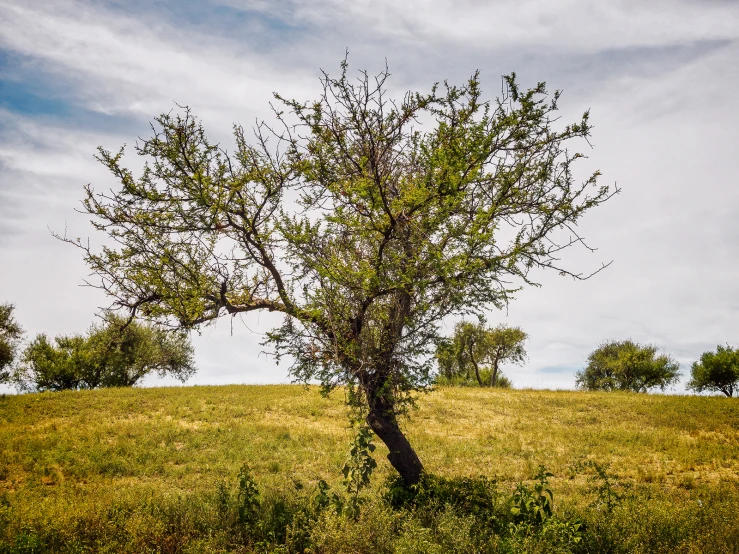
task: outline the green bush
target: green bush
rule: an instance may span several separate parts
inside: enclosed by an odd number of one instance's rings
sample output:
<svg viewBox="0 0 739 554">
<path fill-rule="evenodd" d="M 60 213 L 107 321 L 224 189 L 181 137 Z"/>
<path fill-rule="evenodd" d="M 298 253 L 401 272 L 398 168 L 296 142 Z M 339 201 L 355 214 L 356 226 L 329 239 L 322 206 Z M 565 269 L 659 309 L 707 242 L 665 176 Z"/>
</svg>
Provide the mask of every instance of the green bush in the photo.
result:
<svg viewBox="0 0 739 554">
<path fill-rule="evenodd" d="M 465 374 L 446 375 L 442 374 L 438 374 L 434 379 L 434 384 L 438 386 L 473 387 L 479 387 L 479 384 L 474 376 L 469 377 Z M 512 381 L 501 372 L 499 370 L 493 388 L 509 389 L 512 388 Z M 485 383 L 490 383 L 492 372 L 481 368 L 480 373 L 481 380 Z"/>
</svg>

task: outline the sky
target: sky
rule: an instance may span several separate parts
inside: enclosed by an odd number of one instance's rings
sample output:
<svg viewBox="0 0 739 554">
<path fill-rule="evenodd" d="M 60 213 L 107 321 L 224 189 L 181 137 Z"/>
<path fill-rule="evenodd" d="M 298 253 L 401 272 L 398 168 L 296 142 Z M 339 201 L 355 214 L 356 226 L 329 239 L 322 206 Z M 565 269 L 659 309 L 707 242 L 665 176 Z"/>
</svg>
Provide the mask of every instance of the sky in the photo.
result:
<svg viewBox="0 0 739 554">
<path fill-rule="evenodd" d="M 388 62 L 391 92 L 399 97 L 407 90 L 427 91 L 434 82 L 461 83 L 479 69 L 487 99 L 500 92 L 501 76 L 515 71 L 524 86 L 546 81 L 550 90 L 560 89 L 562 121 L 573 120 L 590 108 L 593 136 L 580 177 L 597 168 L 602 172 L 601 182 L 622 189 L 617 196 L 584 217 L 579 230 L 596 251 L 571 250 L 563 257 L 569 268 L 587 273 L 611 261 L 610 267 L 584 282 L 544 273 L 539 276 L 541 287 L 523 289 L 505 311 L 490 311 L 489 322 L 521 326 L 529 335 L 527 364 L 503 369 L 517 387 L 571 388 L 590 351 L 605 340 L 626 338 L 656 345 L 679 361 L 685 374 L 701 353 L 726 343 L 739 347 L 739 62 L 739 2 L 727 0 L 616 0 L 380 1 L 146 0 L 54 1 L 1 0 L 0 5 L 0 302 L 12 302 L 28 337 L 84 332 L 108 301 L 97 289 L 82 286 L 89 273 L 78 250 L 53 238 L 51 232 L 103 242 L 79 210 L 84 184 L 105 191 L 117 183 L 93 157 L 97 146 L 115 149 L 149 135 L 149 122 L 159 114 L 187 104 L 202 121 L 210 137 L 228 148 L 234 122 L 250 128 L 258 118 L 269 120 L 273 92 L 304 101 L 318 97 L 320 70 L 336 74 L 347 50 L 351 68 L 380 72 Z M 187 384 L 264 383 L 290 382 L 286 365 L 278 366 L 260 344 L 264 332 L 280 321 L 270 314 L 250 314 L 245 318 L 227 319 L 193 337 L 199 371 Z M 176 384 L 172 379 L 149 377 L 146 386 Z M 126 158 L 130 167 L 140 167 L 141 160 Z M 683 393 L 687 376 L 672 392 Z"/>
</svg>

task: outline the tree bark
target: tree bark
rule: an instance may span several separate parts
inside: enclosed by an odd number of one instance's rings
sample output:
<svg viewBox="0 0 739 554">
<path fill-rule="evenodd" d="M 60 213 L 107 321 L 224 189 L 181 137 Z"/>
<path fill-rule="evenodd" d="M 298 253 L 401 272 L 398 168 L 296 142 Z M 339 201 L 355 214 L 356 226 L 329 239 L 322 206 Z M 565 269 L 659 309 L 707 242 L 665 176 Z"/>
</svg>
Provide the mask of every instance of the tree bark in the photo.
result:
<svg viewBox="0 0 739 554">
<path fill-rule="evenodd" d="M 406 486 L 415 485 L 420 481 L 423 470 L 421 462 L 412 446 L 398 425 L 395 402 L 392 394 L 388 394 L 388 382 L 387 373 L 379 372 L 371 376 L 365 373 L 360 380 L 362 384 L 369 409 L 366 418 L 366 422 L 372 430 L 387 447 L 389 451 L 387 457 L 392 466 L 398 471 Z"/>
<path fill-rule="evenodd" d="M 491 387 L 495 386 L 497 382 L 498 368 L 499 362 L 497 358 L 494 361 L 493 365 L 493 369 L 491 375 Z"/>
<path fill-rule="evenodd" d="M 413 448 L 401 430 L 395 418 L 391 415 L 383 414 L 379 408 L 370 409 L 366 419 L 369 426 L 388 448 L 389 452 L 387 457 L 392 466 L 396 469 L 407 486 L 414 485 L 420 481 L 423 470 L 421 462 Z"/>
<path fill-rule="evenodd" d="M 476 378 L 480 387 L 484 387 L 479 371 L 479 367 L 474 358 L 473 349 L 471 343 L 468 349 L 469 351 L 470 361 L 474 367 Z"/>
</svg>

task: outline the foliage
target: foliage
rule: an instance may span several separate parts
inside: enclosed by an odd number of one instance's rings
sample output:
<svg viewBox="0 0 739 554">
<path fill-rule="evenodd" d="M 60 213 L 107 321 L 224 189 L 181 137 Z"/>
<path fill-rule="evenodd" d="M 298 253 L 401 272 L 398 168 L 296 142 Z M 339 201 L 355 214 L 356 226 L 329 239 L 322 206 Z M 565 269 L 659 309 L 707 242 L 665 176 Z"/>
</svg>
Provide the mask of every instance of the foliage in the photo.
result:
<svg viewBox="0 0 739 554">
<path fill-rule="evenodd" d="M 10 377 L 10 372 L 8 369 L 14 360 L 16 355 L 17 349 L 23 334 L 23 329 L 13 317 L 14 306 L 11 304 L 0 304 L 0 383 L 8 381 Z"/>
<path fill-rule="evenodd" d="M 731 398 L 739 387 L 739 351 L 728 346 L 724 347 L 718 344 L 716 352 L 706 352 L 701 355 L 700 362 L 693 362 L 691 369 L 691 378 L 686 388 L 700 392 L 707 391 L 720 392 Z"/>
<path fill-rule="evenodd" d="M 208 140 L 202 126 L 186 108 L 184 113 L 157 117 L 153 137 L 136 147 L 149 161 L 138 179 L 123 164 L 123 153 L 99 149 L 99 159 L 121 183 L 117 191 L 99 194 L 88 187 L 84 204 L 96 228 L 108 234 L 119 246 L 95 252 L 84 241 L 74 241 L 116 306 L 173 326 L 188 328 L 206 324 L 224 315 L 266 310 L 283 313 L 285 323 L 267 336 L 279 356 L 290 355 L 292 376 L 305 382 L 319 381 L 327 391 L 339 385 L 349 386 L 348 398 L 389 450 L 390 461 L 409 483 L 419 480 L 423 466 L 397 423 L 415 392 L 426 389 L 440 323 L 447 316 L 504 306 L 518 287 L 535 282 L 532 269 L 552 269 L 580 278 L 559 265 L 557 256 L 565 247 L 582 243 L 574 228 L 584 213 L 608 199 L 612 191 L 597 184 L 598 172 L 579 182 L 573 176 L 576 142 L 590 135 L 588 113 L 572 125 L 555 124 L 560 92 L 549 95 L 543 82 L 528 90 L 521 89 L 514 75 L 505 76 L 502 99 L 484 102 L 477 73 L 463 86 L 433 86 L 428 94 L 409 93 L 396 102 L 388 98 L 387 69 L 374 78 L 365 73 L 351 80 L 345 61 L 338 79 L 323 75 L 321 97 L 305 103 L 277 96 L 276 125 L 257 124 L 255 141 L 250 144 L 242 127 L 235 127 L 236 150 L 232 154 Z"/>
<path fill-rule="evenodd" d="M 440 341 L 437 346 L 436 357 L 439 368 L 439 383 L 450 384 L 462 381 L 470 382 L 473 374 L 479 386 L 490 385 L 488 386 L 510 387 L 510 381 L 500 373 L 500 365 L 504 363 L 522 363 L 527 359 L 524 343 L 528 335 L 518 327 L 510 327 L 502 324 L 492 328 L 485 327 L 484 320 L 477 324 L 462 321 L 456 325 L 453 337 L 449 340 Z M 483 379 L 483 374 L 489 374 L 489 379 Z"/>
<path fill-rule="evenodd" d="M 187 335 L 182 332 L 171 332 L 148 325 L 127 321 L 113 315 L 106 324 L 91 326 L 87 335 L 57 336 L 52 342 L 43 334 L 37 336 L 24 350 L 21 362 L 15 369 L 12 379 L 22 390 L 51 391 L 133 386 L 148 373 L 156 372 L 160 375 L 172 375 L 185 382 L 194 372 L 193 349 Z"/>
<path fill-rule="evenodd" d="M 417 509 L 422 508 L 435 514 L 439 513 L 449 506 L 453 507 L 458 513 L 484 519 L 497 504 L 498 495 L 496 482 L 484 476 L 472 477 L 446 478 L 438 475 L 424 474 L 420 482 L 414 485 L 408 486 L 398 477 L 392 477 L 386 483 L 385 499 L 394 509 Z"/>
<path fill-rule="evenodd" d="M 513 520 L 511 525 L 518 525 L 523 523 L 531 525 L 540 525 L 553 516 L 553 494 L 549 484 L 549 477 L 555 476 L 544 467 L 540 466 L 535 477 L 535 482 L 533 490 L 523 483 L 519 483 L 511 499 L 510 513 Z"/>
<path fill-rule="evenodd" d="M 247 527 L 254 523 L 258 515 L 260 506 L 259 495 L 259 490 L 251 474 L 251 472 L 247 464 L 243 464 L 238 475 L 238 494 L 237 498 L 238 506 L 238 521 L 243 525 Z"/>
<path fill-rule="evenodd" d="M 589 355 L 587 367 L 576 373 L 576 382 L 580 388 L 590 390 L 646 392 L 654 387 L 663 390 L 679 381 L 680 369 L 679 364 L 669 356 L 657 354 L 657 347 L 650 345 L 639 345 L 630 340 L 604 342 Z"/>
<path fill-rule="evenodd" d="M 377 464 L 372 455 L 376 448 L 372 441 L 372 434 L 368 427 L 360 424 L 356 435 L 350 449 L 349 456 L 343 467 L 342 472 L 344 476 L 344 484 L 350 500 L 349 509 L 354 518 L 358 516 L 360 505 L 359 493 L 369 485 L 371 476 Z"/>
<path fill-rule="evenodd" d="M 453 375 L 452 377 L 446 377 L 440 373 L 434 379 L 434 384 L 437 386 L 468 387 L 481 387 L 475 378 L 470 379 L 464 374 Z M 499 371 L 495 381 L 495 388 L 505 389 L 509 389 L 513 386 L 512 381 Z M 480 376 L 483 384 L 490 382 L 492 375 L 492 371 L 480 370 Z"/>
<path fill-rule="evenodd" d="M 95 388 L 86 386 L 88 381 L 93 381 L 97 359 L 87 347 L 86 339 L 82 336 L 57 336 L 52 344 L 44 334 L 40 334 L 31 341 L 24 351 L 21 362 L 14 372 L 13 380 L 21 390 L 40 391 L 50 390 L 54 391 L 84 388 Z"/>
<path fill-rule="evenodd" d="M 626 492 L 630 487 L 630 483 L 625 483 L 618 478 L 618 476 L 610 472 L 610 463 L 600 463 L 594 460 L 589 460 L 585 462 L 579 461 L 573 464 L 570 469 L 576 472 L 587 470 L 592 470 L 593 472 L 589 479 L 592 484 L 590 491 L 595 493 L 597 498 L 590 506 L 603 509 L 608 513 L 613 512 L 614 508 L 623 502 L 626 496 Z"/>
</svg>

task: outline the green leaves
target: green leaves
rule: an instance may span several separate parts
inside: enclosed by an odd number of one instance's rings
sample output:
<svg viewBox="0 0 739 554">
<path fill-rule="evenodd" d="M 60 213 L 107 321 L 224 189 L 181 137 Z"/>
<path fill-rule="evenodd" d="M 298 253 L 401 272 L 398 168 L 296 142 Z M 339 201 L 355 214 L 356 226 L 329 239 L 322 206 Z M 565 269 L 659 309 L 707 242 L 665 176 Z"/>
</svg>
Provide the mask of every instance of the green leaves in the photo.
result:
<svg viewBox="0 0 739 554">
<path fill-rule="evenodd" d="M 739 385 L 739 350 L 735 350 L 729 346 L 724 347 L 718 344 L 716 352 L 706 352 L 701 355 L 700 361 L 693 363 L 691 369 L 691 379 L 686 387 L 697 392 L 709 391 L 722 393 L 731 398 Z"/>
<path fill-rule="evenodd" d="M 539 466 L 532 491 L 527 484 L 519 483 L 510 500 L 510 511 L 513 526 L 524 524 L 535 525 L 542 525 L 553 516 L 553 493 L 547 480 L 554 475 L 543 466 Z"/>
<path fill-rule="evenodd" d="M 637 392 L 646 392 L 650 389 L 658 387 L 662 390 L 679 381 L 680 367 L 669 355 L 657 355 L 657 347 L 650 345 L 639 345 L 630 340 L 605 342 L 589 355 L 587 367 L 576 374 L 577 386 L 587 390 L 623 390 Z"/>
<path fill-rule="evenodd" d="M 360 423 L 346 461 L 342 469 L 342 473 L 344 477 L 344 485 L 349 496 L 347 507 L 350 516 L 358 518 L 361 502 L 359 492 L 369 485 L 371 476 L 378 464 L 372 455 L 376 448 L 372 441 L 372 432 L 367 426 Z"/>
<path fill-rule="evenodd" d="M 23 335 L 23 330 L 13 316 L 14 306 L 11 304 L 0 304 L 0 384 L 10 379 L 11 372 L 6 370 L 14 360 L 16 355 L 17 350 Z"/>
<path fill-rule="evenodd" d="M 432 86 L 429 93 L 408 93 L 395 101 L 389 97 L 386 70 L 371 78 L 365 71 L 350 79 L 345 62 L 337 79 L 323 73 L 320 98 L 306 102 L 276 97 L 275 124 L 258 123 L 252 140 L 238 126 L 234 127 L 235 149 L 231 152 L 208 141 L 204 128 L 187 108 L 155 119 L 152 136 L 135 148 L 148 161 L 140 177 L 123 167 L 123 151 L 113 154 L 101 148 L 99 158 L 120 183 L 118 190 L 101 194 L 88 187 L 85 207 L 97 228 L 112 238 L 112 246 L 99 252 L 78 241 L 71 241 L 84 251 L 85 259 L 116 307 L 176 327 L 199 327 L 226 315 L 265 309 L 285 314 L 285 323 L 267 336 L 279 355 L 293 359 L 292 374 L 301 381 L 319 381 L 326 390 L 343 383 L 360 391 L 351 401 L 389 417 L 392 425 L 415 391 L 428 389 L 433 353 L 443 318 L 504 306 L 521 286 L 534 283 L 533 269 L 554 269 L 579 278 L 583 275 L 559 266 L 560 251 L 581 241 L 574 227 L 584 212 L 610 198 L 610 189 L 596 186 L 597 173 L 578 183 L 572 173 L 579 141 L 591 133 L 587 117 L 571 126 L 555 126 L 558 92 L 550 99 L 542 82 L 528 91 L 520 88 L 513 74 L 505 78 L 504 95 L 493 102 L 483 101 L 478 73 L 462 85 Z M 559 229 L 575 238 L 557 242 Z"/>
<path fill-rule="evenodd" d="M 92 326 L 86 335 L 57 336 L 51 341 L 44 335 L 38 335 L 23 352 L 23 358 L 13 374 L 13 381 L 22 389 L 42 391 L 46 390 L 91 389 L 101 387 L 119 387 L 132 386 L 149 373 L 156 372 L 161 376 L 168 374 L 184 381 L 196 372 L 193 357 L 193 348 L 186 333 L 168 331 L 135 322 L 130 323 L 119 317 L 111 316 L 106 325 Z"/>
<path fill-rule="evenodd" d="M 437 344 L 436 357 L 441 377 L 447 382 L 454 382 L 462 378 L 469 382 L 474 374 L 479 385 L 499 386 L 499 380 L 510 386 L 510 382 L 499 372 L 500 365 L 507 363 L 523 363 L 526 359 L 525 342 L 528 335 L 518 327 L 511 327 L 501 324 L 494 328 L 487 328 L 483 319 L 477 324 L 463 321 L 456 324 L 453 338 L 442 340 Z M 481 377 L 482 372 L 489 375 L 489 381 L 485 383 Z"/>
</svg>

